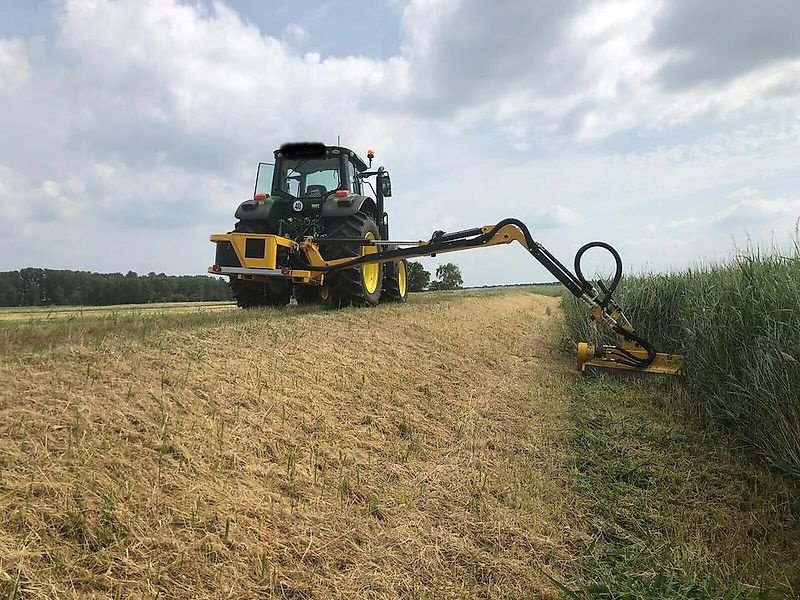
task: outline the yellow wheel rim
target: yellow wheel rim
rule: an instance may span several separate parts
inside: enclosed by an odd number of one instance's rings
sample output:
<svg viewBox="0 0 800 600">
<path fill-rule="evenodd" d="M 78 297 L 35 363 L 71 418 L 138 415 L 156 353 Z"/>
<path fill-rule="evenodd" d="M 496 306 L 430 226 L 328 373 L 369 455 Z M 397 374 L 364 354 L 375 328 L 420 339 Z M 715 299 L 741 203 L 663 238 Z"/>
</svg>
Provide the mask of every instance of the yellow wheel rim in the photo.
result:
<svg viewBox="0 0 800 600">
<path fill-rule="evenodd" d="M 366 292 L 369 294 L 375 293 L 378 287 L 380 276 L 380 263 L 370 263 L 361 266 L 363 284 Z M 362 256 L 377 254 L 378 250 L 376 246 L 362 246 Z M 375 235 L 371 232 L 367 232 L 365 236 L 366 240 L 375 240 Z"/>
<path fill-rule="evenodd" d="M 398 264 L 398 283 L 399 293 L 401 298 L 405 297 L 407 292 L 407 283 L 406 262 L 401 260 Z"/>
</svg>

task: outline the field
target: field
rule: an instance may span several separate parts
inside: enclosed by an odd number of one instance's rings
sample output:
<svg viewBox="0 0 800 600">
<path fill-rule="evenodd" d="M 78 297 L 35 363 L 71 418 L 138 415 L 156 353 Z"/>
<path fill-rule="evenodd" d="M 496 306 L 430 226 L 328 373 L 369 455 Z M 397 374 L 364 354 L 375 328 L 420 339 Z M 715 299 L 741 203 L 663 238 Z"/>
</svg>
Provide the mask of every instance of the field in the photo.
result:
<svg viewBox="0 0 800 600">
<path fill-rule="evenodd" d="M 768 470 L 694 419 L 672 384 L 580 378 L 573 371 L 573 359 L 562 352 L 563 324 L 559 299 L 518 288 L 415 295 L 404 305 L 337 311 L 292 307 L 285 311 L 237 311 L 226 306 L 110 308 L 57 317 L 40 310 L 0 321 L 0 598 L 469 598 L 791 597 L 800 587 L 800 489 L 791 478 Z"/>
<path fill-rule="evenodd" d="M 10 324 L 31 323 L 45 323 L 57 320 L 68 320 L 68 321 L 139 316 L 185 313 L 195 314 L 219 310 L 231 310 L 235 308 L 235 302 L 184 302 L 116 305 L 89 307 L 60 306 L 44 307 L 0 307 L 0 327 Z"/>
</svg>

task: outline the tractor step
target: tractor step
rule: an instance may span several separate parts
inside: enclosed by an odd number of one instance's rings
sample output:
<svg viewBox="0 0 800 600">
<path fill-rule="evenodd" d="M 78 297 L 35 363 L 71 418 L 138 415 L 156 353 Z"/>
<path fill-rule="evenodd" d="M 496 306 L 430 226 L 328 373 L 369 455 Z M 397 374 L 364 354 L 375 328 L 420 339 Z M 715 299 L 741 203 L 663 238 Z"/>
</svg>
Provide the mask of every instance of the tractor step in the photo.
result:
<svg viewBox="0 0 800 600">
<path fill-rule="evenodd" d="M 234 267 L 226 266 L 214 265 L 208 269 L 208 272 L 217 275 L 244 275 L 257 276 L 280 277 L 292 278 L 291 270 L 253 268 Z"/>
</svg>

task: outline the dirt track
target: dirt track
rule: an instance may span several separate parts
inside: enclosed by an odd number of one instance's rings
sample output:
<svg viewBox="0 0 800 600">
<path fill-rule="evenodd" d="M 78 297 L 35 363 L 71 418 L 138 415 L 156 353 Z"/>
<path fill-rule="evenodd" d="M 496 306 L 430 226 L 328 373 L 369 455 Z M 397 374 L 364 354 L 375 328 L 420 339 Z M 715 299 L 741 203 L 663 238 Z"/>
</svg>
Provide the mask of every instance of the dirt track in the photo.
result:
<svg viewBox="0 0 800 600">
<path fill-rule="evenodd" d="M 561 378 L 570 376 L 571 364 L 556 352 L 558 300 L 521 292 L 344 311 L 264 313 L 262 318 L 178 328 L 147 335 L 116 334 L 57 345 L 53 350 L 0 357 L 0 585 L 17 580 L 25 598 L 106 596 L 180 598 L 256 597 L 271 594 L 281 597 L 555 597 L 546 574 L 562 577 L 572 569 L 573 507 L 567 472 L 566 404 L 560 394 Z"/>
</svg>

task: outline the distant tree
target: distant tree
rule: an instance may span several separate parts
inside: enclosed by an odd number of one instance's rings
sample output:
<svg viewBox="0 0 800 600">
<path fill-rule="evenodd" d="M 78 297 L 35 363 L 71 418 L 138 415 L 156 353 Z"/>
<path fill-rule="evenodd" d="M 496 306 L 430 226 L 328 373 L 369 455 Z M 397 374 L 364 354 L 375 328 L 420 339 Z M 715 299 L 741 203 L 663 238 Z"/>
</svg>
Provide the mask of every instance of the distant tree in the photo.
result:
<svg viewBox="0 0 800 600">
<path fill-rule="evenodd" d="M 18 290 L 19 300 L 19 305 L 28 306 L 37 306 L 42 305 L 45 301 L 46 272 L 42 269 L 34 268 L 26 268 L 19 271 L 19 278 L 20 278 Z"/>
<path fill-rule="evenodd" d="M 430 285 L 430 290 L 447 290 L 460 289 L 464 283 L 458 266 L 452 263 L 447 263 L 437 267 L 436 272 L 436 280 L 432 281 Z"/>
<path fill-rule="evenodd" d="M 0 306 L 16 306 L 18 303 L 17 283 L 19 279 L 14 272 L 10 272 L 6 273 L 0 273 Z"/>
<path fill-rule="evenodd" d="M 422 264 L 411 260 L 408 264 L 408 290 L 411 292 L 419 292 L 424 290 L 428 287 L 431 277 L 431 273 L 424 269 Z"/>
</svg>

